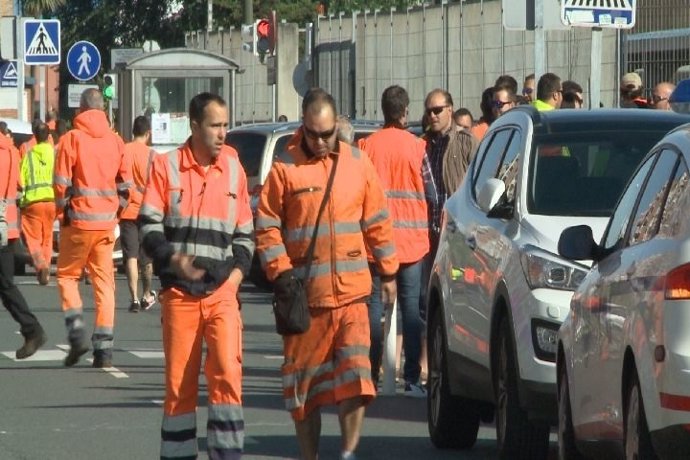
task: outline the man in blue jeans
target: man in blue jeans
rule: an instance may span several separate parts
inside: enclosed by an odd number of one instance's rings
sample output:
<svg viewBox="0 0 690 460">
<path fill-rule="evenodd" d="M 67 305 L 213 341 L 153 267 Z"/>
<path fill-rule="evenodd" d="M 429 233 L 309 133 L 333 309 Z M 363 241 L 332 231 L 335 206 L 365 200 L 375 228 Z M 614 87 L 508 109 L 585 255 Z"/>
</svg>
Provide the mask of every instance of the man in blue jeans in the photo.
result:
<svg viewBox="0 0 690 460">
<path fill-rule="evenodd" d="M 405 361 L 404 367 L 405 395 L 413 397 L 426 397 L 426 391 L 420 383 L 420 363 L 422 323 L 419 308 L 423 259 L 429 251 L 427 200 L 434 200 L 435 192 L 425 152 L 425 142 L 406 131 L 409 100 L 408 94 L 402 87 L 395 85 L 384 90 L 381 102 L 385 123 L 382 129 L 360 142 L 360 146 L 369 156 L 380 178 L 387 197 L 388 209 L 380 212 L 389 212 L 393 221 L 395 246 L 400 265 L 396 278 L 398 289 L 397 298 L 403 321 L 402 326 Z M 369 311 L 371 344 L 370 355 L 373 381 L 378 382 L 382 351 L 382 331 L 380 323 L 383 311 L 380 286 L 381 278 L 372 266 L 373 283 Z"/>
</svg>

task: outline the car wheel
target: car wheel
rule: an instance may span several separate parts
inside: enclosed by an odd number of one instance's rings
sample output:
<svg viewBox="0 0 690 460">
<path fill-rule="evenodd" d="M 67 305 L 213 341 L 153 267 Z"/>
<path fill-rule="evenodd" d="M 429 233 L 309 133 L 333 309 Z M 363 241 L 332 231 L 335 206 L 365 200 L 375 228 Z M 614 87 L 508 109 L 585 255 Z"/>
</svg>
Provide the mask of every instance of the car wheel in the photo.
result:
<svg viewBox="0 0 690 460">
<path fill-rule="evenodd" d="M 558 447 L 559 445 L 558 456 L 559 460 L 581 460 L 584 458 L 576 448 L 574 430 L 572 420 L 571 403 L 569 397 L 569 385 L 566 371 L 564 366 L 562 366 L 559 377 L 558 400 Z"/>
<path fill-rule="evenodd" d="M 625 427 L 624 434 L 625 458 L 631 460 L 655 460 L 658 458 L 655 453 L 652 444 L 643 404 L 639 379 L 636 373 L 634 373 L 626 395 Z"/>
<path fill-rule="evenodd" d="M 520 408 L 518 394 L 517 372 L 509 327 L 507 319 L 503 319 L 500 325 L 498 338 L 499 348 L 494 386 L 496 394 L 496 421 L 497 439 L 500 458 L 515 460 L 519 459 L 532 460 L 547 459 L 549 439 L 549 427 L 547 423 L 530 421 L 526 412 Z"/>
<path fill-rule="evenodd" d="M 431 440 L 436 448 L 456 448 L 465 449 L 470 448 L 476 443 L 480 421 L 480 415 L 477 405 L 474 401 L 451 394 L 448 379 L 446 352 L 446 342 L 441 308 L 438 308 L 430 325 L 428 339 L 428 382 L 427 401 L 428 427 Z"/>
</svg>

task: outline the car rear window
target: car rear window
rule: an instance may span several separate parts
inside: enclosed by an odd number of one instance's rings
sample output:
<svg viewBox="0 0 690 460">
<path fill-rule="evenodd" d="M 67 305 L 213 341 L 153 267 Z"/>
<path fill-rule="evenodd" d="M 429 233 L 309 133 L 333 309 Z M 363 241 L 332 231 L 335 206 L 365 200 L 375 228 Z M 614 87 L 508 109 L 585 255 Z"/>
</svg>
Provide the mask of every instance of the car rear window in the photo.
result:
<svg viewBox="0 0 690 460">
<path fill-rule="evenodd" d="M 629 178 L 651 147 L 665 135 L 667 131 L 636 131 L 622 131 L 580 132 L 569 134 L 544 135 L 536 139 L 533 148 L 529 184 L 528 207 L 530 214 L 569 216 L 609 216 Z"/>
<path fill-rule="evenodd" d="M 261 133 L 247 132 L 227 133 L 225 143 L 231 146 L 237 150 L 239 155 L 240 161 L 245 171 L 246 175 L 250 177 L 259 175 L 264 150 L 267 140 L 266 135 Z"/>
</svg>

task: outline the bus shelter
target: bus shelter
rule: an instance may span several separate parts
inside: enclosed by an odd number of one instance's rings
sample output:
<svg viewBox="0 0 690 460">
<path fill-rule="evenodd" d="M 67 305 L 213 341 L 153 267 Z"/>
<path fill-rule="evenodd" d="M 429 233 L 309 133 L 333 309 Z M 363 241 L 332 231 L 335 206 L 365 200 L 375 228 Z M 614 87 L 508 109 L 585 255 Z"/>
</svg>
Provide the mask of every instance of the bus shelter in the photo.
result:
<svg viewBox="0 0 690 460">
<path fill-rule="evenodd" d="M 183 48 L 172 48 L 143 54 L 128 61 L 120 71 L 118 81 L 119 89 L 117 126 L 119 132 L 126 141 L 132 139 L 132 125 L 135 118 L 141 114 L 150 118 L 152 130 L 152 147 L 158 151 L 167 151 L 183 143 L 191 133 L 189 123 L 188 108 L 191 98 L 202 92 L 209 92 L 222 96 L 230 107 L 230 125 L 234 127 L 235 78 L 240 66 L 234 61 L 224 56 L 203 50 Z"/>
</svg>

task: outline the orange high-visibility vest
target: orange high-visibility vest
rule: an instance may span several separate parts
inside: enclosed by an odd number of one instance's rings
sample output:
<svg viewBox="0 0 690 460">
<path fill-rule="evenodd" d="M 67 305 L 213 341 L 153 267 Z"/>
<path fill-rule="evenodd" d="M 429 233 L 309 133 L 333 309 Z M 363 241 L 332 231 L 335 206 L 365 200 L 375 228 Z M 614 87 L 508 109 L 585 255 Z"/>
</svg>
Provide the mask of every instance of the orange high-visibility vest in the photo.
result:
<svg viewBox="0 0 690 460">
<path fill-rule="evenodd" d="M 393 223 L 396 250 L 400 263 L 413 263 L 422 259 L 429 251 L 428 214 L 422 174 L 422 165 L 425 152 L 425 142 L 402 128 L 387 127 L 365 138 L 361 145 L 371 159 L 380 179 L 387 198 L 388 207 Z"/>
<path fill-rule="evenodd" d="M 75 129 L 71 130 L 62 137 L 55 164 L 54 177 L 55 200 L 58 213 L 62 212 L 69 203 L 67 216 L 74 227 L 86 230 L 106 230 L 114 228 L 118 220 L 118 209 L 126 207 L 132 186 L 131 165 L 126 160 L 124 153 L 124 143 L 120 137 L 111 131 L 104 111 L 91 109 L 81 113 L 74 118 Z"/>
<path fill-rule="evenodd" d="M 143 198 L 153 156 L 157 154 L 148 146 L 141 142 L 134 141 L 125 144 L 125 155 L 128 161 L 132 166 L 132 173 L 134 184 L 127 208 L 122 213 L 120 219 L 129 219 L 133 220 L 137 218 Z"/>
<path fill-rule="evenodd" d="M 305 274 L 306 254 L 313 232 L 317 213 L 325 191 L 335 155 L 339 156 L 333 187 L 319 225 L 307 291 L 310 306 L 332 308 L 348 305 L 369 295 L 371 291 L 371 279 L 367 258 L 367 246 L 371 249 L 380 274 L 393 276 L 399 268 L 393 237 L 392 224 L 386 204 L 385 196 L 376 172 L 366 154 L 340 141 L 338 151 L 321 158 L 308 158 L 301 148 L 302 134 L 301 128 L 289 142 L 288 151 L 296 163 L 288 164 L 279 161 L 274 164 L 262 189 L 256 223 L 257 250 L 268 278 L 274 280 L 280 273 L 293 268 L 296 276 L 303 278 Z"/>
<path fill-rule="evenodd" d="M 19 238 L 18 214 L 16 203 L 18 184 L 19 186 L 19 168 L 20 162 L 19 153 L 12 143 L 10 139 L 3 135 L 0 135 L 0 171 L 4 172 L 0 176 L 0 199 L 6 199 L 6 218 L 8 225 L 8 239 L 15 239 Z M 7 197 L 4 196 L 7 189 Z"/>
</svg>

